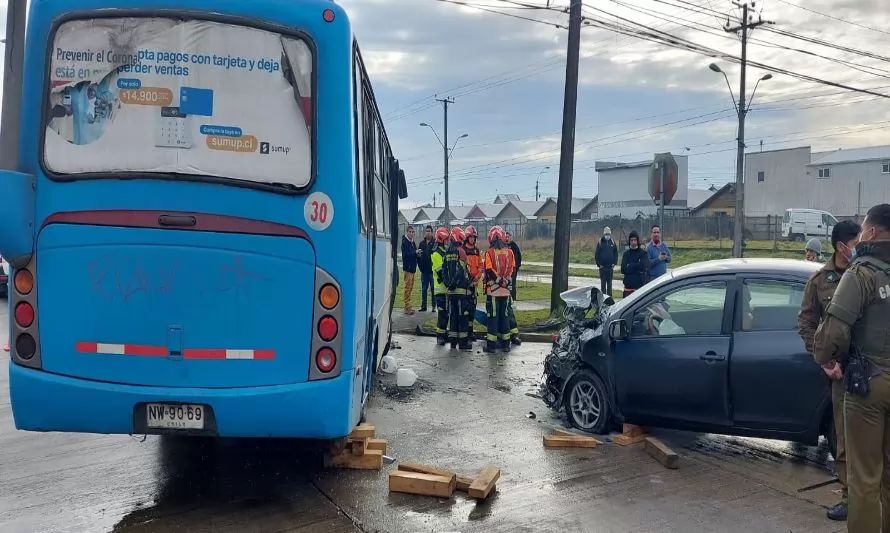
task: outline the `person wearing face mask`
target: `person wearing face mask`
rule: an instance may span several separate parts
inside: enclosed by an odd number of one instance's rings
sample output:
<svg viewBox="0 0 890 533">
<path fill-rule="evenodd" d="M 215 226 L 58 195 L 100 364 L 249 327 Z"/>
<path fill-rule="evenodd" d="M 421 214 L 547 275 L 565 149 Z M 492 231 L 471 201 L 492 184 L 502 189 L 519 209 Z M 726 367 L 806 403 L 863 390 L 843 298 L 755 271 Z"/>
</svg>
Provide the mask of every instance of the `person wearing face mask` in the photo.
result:
<svg viewBox="0 0 890 533">
<path fill-rule="evenodd" d="M 823 267 L 811 276 L 805 287 L 798 319 L 799 333 L 809 353 L 813 353 L 814 336 L 820 322 L 825 318 L 827 309 L 844 272 L 848 269 L 861 227 L 855 221 L 843 221 L 834 226 L 831 237 L 831 241 L 834 252 Z M 838 479 L 842 487 L 841 502 L 828 509 L 827 515 L 830 520 L 844 521 L 847 517 L 847 503 L 848 499 L 844 420 L 844 388 L 839 368 L 829 373 L 831 380 L 831 397 L 837 444 L 835 462 Z"/>
<path fill-rule="evenodd" d="M 890 530 L 890 337 L 887 333 L 890 322 L 890 204 L 881 204 L 870 208 L 863 223 L 858 243 L 851 254 L 853 260 L 841 279 L 814 337 L 814 357 L 832 378 L 837 378 L 843 372 L 845 391 L 844 410 L 849 496 L 848 533 L 870 533 Z"/>
<path fill-rule="evenodd" d="M 612 283 L 614 267 L 617 263 L 618 255 L 617 247 L 612 240 L 612 234 L 611 230 L 608 226 L 604 228 L 603 235 L 597 244 L 595 252 L 595 263 L 599 269 L 601 288 L 602 293 L 607 297 L 612 295 Z"/>
<path fill-rule="evenodd" d="M 636 231 L 631 231 L 628 238 L 628 249 L 623 253 L 622 257 L 621 270 L 624 275 L 624 284 L 623 297 L 626 297 L 649 281 L 650 264 L 648 251 L 640 246 L 639 235 Z"/>
<path fill-rule="evenodd" d="M 818 262 L 822 252 L 822 248 L 821 241 L 817 238 L 814 237 L 807 242 L 805 249 L 805 261 Z"/>
</svg>

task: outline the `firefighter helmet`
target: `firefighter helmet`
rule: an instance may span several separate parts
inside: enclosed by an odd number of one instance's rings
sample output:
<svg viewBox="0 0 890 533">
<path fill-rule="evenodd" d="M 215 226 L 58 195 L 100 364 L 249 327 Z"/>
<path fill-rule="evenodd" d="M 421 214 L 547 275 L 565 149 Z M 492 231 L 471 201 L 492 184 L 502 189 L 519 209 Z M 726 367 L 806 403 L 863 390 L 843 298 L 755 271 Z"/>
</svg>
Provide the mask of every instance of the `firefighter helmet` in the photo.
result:
<svg viewBox="0 0 890 533">
<path fill-rule="evenodd" d="M 504 241 L 504 233 L 501 227 L 496 225 L 489 230 L 488 237 L 490 243 L 494 243 L 497 239 L 498 240 Z"/>
<path fill-rule="evenodd" d="M 465 230 L 466 237 L 468 238 L 471 236 L 477 236 L 477 234 L 476 230 L 473 225 L 468 225 Z"/>
<path fill-rule="evenodd" d="M 458 243 L 462 243 L 466 240 L 466 235 L 464 231 L 459 227 L 453 227 L 451 233 L 451 239 Z"/>
<path fill-rule="evenodd" d="M 438 243 L 443 244 L 447 241 L 448 237 L 448 230 L 443 227 L 441 227 L 436 230 L 435 236 Z"/>
</svg>

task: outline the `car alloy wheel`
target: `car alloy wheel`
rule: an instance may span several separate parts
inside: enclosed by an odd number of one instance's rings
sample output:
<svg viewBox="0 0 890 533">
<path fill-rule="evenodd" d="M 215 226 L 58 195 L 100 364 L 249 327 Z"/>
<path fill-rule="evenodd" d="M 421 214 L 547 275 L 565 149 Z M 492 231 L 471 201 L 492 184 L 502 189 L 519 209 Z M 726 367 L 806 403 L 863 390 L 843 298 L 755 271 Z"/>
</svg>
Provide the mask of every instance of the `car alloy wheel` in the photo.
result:
<svg viewBox="0 0 890 533">
<path fill-rule="evenodd" d="M 600 378 L 589 370 L 582 370 L 572 378 L 568 385 L 565 397 L 565 408 L 570 422 L 574 426 L 585 431 L 598 433 L 603 431 L 607 425 L 610 417 L 610 409 L 607 394 Z"/>
</svg>

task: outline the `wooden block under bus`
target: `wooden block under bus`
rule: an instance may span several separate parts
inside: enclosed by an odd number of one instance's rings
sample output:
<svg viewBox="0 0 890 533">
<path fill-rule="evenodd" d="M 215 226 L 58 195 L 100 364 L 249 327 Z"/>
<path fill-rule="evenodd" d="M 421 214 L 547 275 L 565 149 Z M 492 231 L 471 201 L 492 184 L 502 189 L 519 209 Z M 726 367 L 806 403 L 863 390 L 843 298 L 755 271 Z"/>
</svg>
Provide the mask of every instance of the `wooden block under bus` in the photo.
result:
<svg viewBox="0 0 890 533">
<path fill-rule="evenodd" d="M 468 495 L 473 498 L 478 499 L 486 499 L 496 487 L 496 483 L 500 476 L 500 470 L 493 467 L 486 467 L 478 475 L 468 489 Z"/>
<path fill-rule="evenodd" d="M 350 443 L 352 454 L 357 456 L 364 455 L 368 448 L 369 439 L 365 438 L 352 440 L 351 439 Z"/>
<path fill-rule="evenodd" d="M 467 492 L 475 479 L 469 476 L 456 475 L 456 489 L 463 492 Z"/>
<path fill-rule="evenodd" d="M 447 477 L 443 476 L 398 470 L 389 473 L 389 488 L 390 492 L 398 492 L 412 494 L 451 498 L 456 486 L 456 476 Z"/>
<path fill-rule="evenodd" d="M 633 436 L 633 437 L 625 435 L 618 435 L 612 438 L 613 443 L 618 444 L 622 446 L 637 444 L 642 442 L 646 440 L 646 436 L 644 433 L 643 435 Z"/>
<path fill-rule="evenodd" d="M 668 469 L 677 469 L 678 467 L 679 456 L 671 449 L 658 439 L 654 437 L 648 437 L 645 441 L 645 448 L 647 453 Z"/>
<path fill-rule="evenodd" d="M 366 450 L 363 455 L 343 454 L 331 456 L 331 465 L 338 468 L 369 470 L 378 470 L 382 469 L 382 464 L 383 452 L 376 450 Z"/>
<path fill-rule="evenodd" d="M 552 448 L 560 447 L 567 448 L 595 448 L 599 444 L 597 440 L 591 437 L 573 436 L 552 436 L 545 435 L 543 438 L 543 443 L 545 447 Z"/>
<path fill-rule="evenodd" d="M 632 424 L 623 424 L 623 428 L 622 434 L 629 437 L 635 437 L 649 433 L 644 427 Z"/>
<path fill-rule="evenodd" d="M 348 438 L 352 439 L 375 438 L 375 427 L 366 423 L 359 424 L 350 434 Z"/>
<path fill-rule="evenodd" d="M 421 464 L 406 462 L 402 462 L 397 466 L 397 470 L 411 472 L 440 476 L 449 478 L 455 475 L 454 473 L 448 470 Z"/>
<path fill-rule="evenodd" d="M 374 450 L 379 450 L 386 454 L 387 448 L 387 441 L 383 439 L 376 439 L 372 438 L 367 440 L 367 449 Z"/>
</svg>

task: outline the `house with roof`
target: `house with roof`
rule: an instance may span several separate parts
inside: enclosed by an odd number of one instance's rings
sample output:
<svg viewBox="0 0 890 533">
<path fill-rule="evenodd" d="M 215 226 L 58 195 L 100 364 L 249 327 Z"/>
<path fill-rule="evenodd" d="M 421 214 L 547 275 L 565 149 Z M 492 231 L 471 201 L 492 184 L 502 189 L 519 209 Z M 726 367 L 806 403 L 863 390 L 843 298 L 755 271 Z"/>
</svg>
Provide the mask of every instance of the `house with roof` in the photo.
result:
<svg viewBox="0 0 890 533">
<path fill-rule="evenodd" d="M 515 194 L 498 194 L 492 203 L 497 204 L 505 204 L 511 201 L 521 201 L 519 195 Z"/>
<path fill-rule="evenodd" d="M 542 207 L 545 202 L 541 201 L 509 201 L 495 218 L 495 222 L 504 229 L 516 235 L 522 235 L 524 232 L 523 228 L 530 222 L 537 219 L 536 212 Z"/>
<path fill-rule="evenodd" d="M 571 198 L 571 220 L 575 221 L 584 220 L 592 220 L 596 219 L 597 213 L 597 197 L 592 198 Z M 542 205 L 535 214 L 538 220 L 550 223 L 555 223 L 557 208 L 557 198 L 549 197 Z"/>
<path fill-rule="evenodd" d="M 505 207 L 505 204 L 475 204 L 470 210 L 466 216 L 466 220 L 479 222 L 480 221 L 491 221 L 495 219 Z"/>
<path fill-rule="evenodd" d="M 782 215 L 788 208 L 813 208 L 827 211 L 840 218 L 863 217 L 871 206 L 881 203 L 890 203 L 890 145 L 866 147 L 815 152 L 808 146 L 746 154 L 745 169 L 745 216 Z"/>
<path fill-rule="evenodd" d="M 689 189 L 690 216 L 695 217 L 734 216 L 735 210 L 735 183 L 728 183 L 719 188 L 713 187 L 707 190 Z M 699 201 L 700 196 L 704 196 L 703 200 Z M 697 202 L 692 206 L 693 201 Z"/>
<path fill-rule="evenodd" d="M 620 217 L 627 219 L 635 219 L 638 215 L 655 217 L 660 209 L 649 193 L 649 183 L 654 157 L 650 160 L 630 162 L 596 161 L 595 168 L 598 178 L 598 218 Z M 672 199 L 665 207 L 665 211 L 678 211 L 684 214 L 688 212 L 687 201 L 688 179 L 688 155 L 672 154 L 678 165 L 677 190 Z"/>
<path fill-rule="evenodd" d="M 398 223 L 403 232 L 408 225 L 412 225 L 417 216 L 421 212 L 421 208 L 413 208 L 409 209 L 399 209 Z"/>
</svg>

